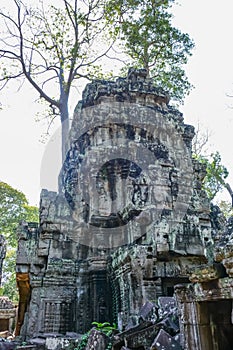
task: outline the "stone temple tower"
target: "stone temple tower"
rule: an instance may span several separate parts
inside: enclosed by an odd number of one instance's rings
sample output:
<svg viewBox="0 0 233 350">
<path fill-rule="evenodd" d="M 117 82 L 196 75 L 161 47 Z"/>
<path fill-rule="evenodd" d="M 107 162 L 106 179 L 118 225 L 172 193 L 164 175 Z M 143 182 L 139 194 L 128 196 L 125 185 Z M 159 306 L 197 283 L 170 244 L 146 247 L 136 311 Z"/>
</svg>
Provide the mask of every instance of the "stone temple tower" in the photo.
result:
<svg viewBox="0 0 233 350">
<path fill-rule="evenodd" d="M 194 135 L 194 127 L 185 124 L 181 113 L 169 105 L 169 98 L 165 92 L 155 87 L 144 70 L 130 70 L 127 78 L 119 78 L 115 81 L 96 81 L 86 86 L 81 100 L 76 107 L 71 128 L 67 155 L 60 173 L 58 193 L 42 190 L 40 206 L 40 224 L 38 229 L 25 225 L 19 230 L 19 245 L 17 263 L 17 275 L 20 297 L 18 331 L 28 338 L 40 333 L 54 332 L 64 334 L 68 331 L 82 333 L 89 329 L 92 322 L 117 322 L 123 330 L 129 322 L 136 325 L 139 310 L 146 301 L 154 302 L 161 296 L 173 296 L 175 284 L 187 283 L 197 267 L 214 263 L 213 250 L 214 240 L 210 214 L 210 205 L 201 185 L 205 172 L 202 166 L 192 159 L 192 139 Z"/>
</svg>

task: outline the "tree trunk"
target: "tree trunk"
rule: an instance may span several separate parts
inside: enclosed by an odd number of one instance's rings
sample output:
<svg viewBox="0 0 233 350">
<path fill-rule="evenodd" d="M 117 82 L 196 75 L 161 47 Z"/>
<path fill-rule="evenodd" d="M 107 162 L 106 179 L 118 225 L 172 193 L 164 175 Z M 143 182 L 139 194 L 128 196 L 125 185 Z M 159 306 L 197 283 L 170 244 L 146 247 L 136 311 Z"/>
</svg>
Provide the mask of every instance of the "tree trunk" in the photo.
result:
<svg viewBox="0 0 233 350">
<path fill-rule="evenodd" d="M 67 151 L 68 151 L 69 147 L 68 143 L 69 129 L 69 122 L 68 103 L 68 97 L 69 96 L 65 95 L 60 99 L 60 111 L 61 127 L 61 131 L 62 151 L 62 164 L 65 160 Z"/>
<path fill-rule="evenodd" d="M 225 186 L 229 193 L 231 197 L 232 203 L 231 202 L 232 205 L 232 209 L 233 207 L 233 190 L 232 190 L 230 185 L 227 183 Z"/>
</svg>

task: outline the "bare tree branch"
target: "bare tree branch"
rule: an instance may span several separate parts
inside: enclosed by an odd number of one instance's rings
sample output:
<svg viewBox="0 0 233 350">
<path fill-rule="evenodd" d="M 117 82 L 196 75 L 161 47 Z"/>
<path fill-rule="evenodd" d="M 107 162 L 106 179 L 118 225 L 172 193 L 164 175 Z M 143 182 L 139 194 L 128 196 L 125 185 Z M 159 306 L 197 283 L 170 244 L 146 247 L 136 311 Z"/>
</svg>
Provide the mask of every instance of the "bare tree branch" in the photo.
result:
<svg viewBox="0 0 233 350">
<path fill-rule="evenodd" d="M 200 128 L 200 124 L 198 122 L 195 132 L 195 134 L 192 145 L 193 153 L 198 156 L 206 152 L 206 149 L 205 149 L 209 141 L 210 133 L 211 132 L 207 129 L 203 132 L 200 130 L 204 128 Z"/>
<path fill-rule="evenodd" d="M 49 12 L 46 3 L 42 0 L 39 1 L 39 7 L 26 7 L 21 0 L 11 0 L 15 6 L 16 10 L 16 15 L 12 15 L 0 9 L 0 19 L 4 22 L 4 26 L 6 33 L 0 39 L 0 58 L 6 63 L 11 63 L 11 69 L 10 74 L 5 69 L 3 75 L 0 79 L 3 89 L 8 81 L 12 79 L 25 77 L 25 80 L 29 82 L 39 94 L 40 98 L 44 99 L 51 107 L 55 118 L 59 109 L 61 122 L 66 121 L 66 128 L 68 124 L 68 105 L 71 87 L 73 87 L 73 82 L 80 78 L 84 78 L 88 79 L 91 75 L 87 69 L 109 53 L 113 46 L 114 39 L 102 51 L 100 47 L 94 52 L 93 47 L 106 30 L 106 23 L 102 21 L 104 13 L 104 7 L 101 0 L 94 0 L 82 1 L 81 7 L 78 0 L 63 0 L 63 7 L 49 6 Z M 58 90 L 50 95 L 49 88 L 52 82 L 57 82 L 53 87 Z M 57 100 L 52 96 L 58 96 Z"/>
</svg>

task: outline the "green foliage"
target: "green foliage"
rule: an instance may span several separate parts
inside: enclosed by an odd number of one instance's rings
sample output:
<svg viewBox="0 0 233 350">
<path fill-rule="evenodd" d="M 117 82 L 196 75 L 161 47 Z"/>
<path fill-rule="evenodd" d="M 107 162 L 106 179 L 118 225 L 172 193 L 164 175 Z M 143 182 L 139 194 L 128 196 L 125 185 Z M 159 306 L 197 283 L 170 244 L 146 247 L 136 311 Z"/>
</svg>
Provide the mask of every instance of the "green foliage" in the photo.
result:
<svg viewBox="0 0 233 350">
<path fill-rule="evenodd" d="M 38 207 L 30 206 L 25 196 L 22 192 L 17 190 L 13 188 L 9 185 L 3 182 L 0 182 L 0 232 L 4 235 L 7 240 L 7 244 L 11 246 L 12 248 L 16 248 L 17 244 L 17 239 L 15 230 L 21 220 L 38 222 Z"/>
<path fill-rule="evenodd" d="M 87 344 L 90 333 L 90 331 L 89 331 L 85 333 L 82 337 L 79 344 L 78 344 L 77 348 L 74 349 L 76 350 L 81 350 L 85 349 L 85 348 Z"/>
<path fill-rule="evenodd" d="M 174 99 L 181 101 L 191 88 L 183 68 L 194 46 L 188 35 L 173 27 L 172 23 L 171 6 L 176 0 L 61 0 L 58 5 L 48 4 L 46 0 L 41 0 L 32 5 L 30 1 L 10 0 L 10 12 L 0 8 L 0 25 L 1 29 L 0 42 L 1 70 L 0 83 L 2 88 L 11 80 L 28 81 L 51 110 L 49 114 L 49 127 L 55 117 L 59 116 L 62 124 L 62 148 L 63 160 L 66 155 L 66 145 L 69 128 L 69 103 L 71 91 L 76 92 L 78 79 L 84 79 L 103 78 L 102 68 L 110 52 L 113 57 L 119 60 L 125 53 L 129 59 L 127 66 L 144 67 L 155 80 L 156 84 L 169 92 Z M 111 50 L 117 39 L 120 47 L 120 55 L 116 57 L 116 50 Z M 105 56 L 105 61 L 101 60 Z"/>
<path fill-rule="evenodd" d="M 110 341 L 107 346 L 106 349 L 107 350 L 111 350 L 112 348 L 113 343 Z"/>
<path fill-rule="evenodd" d="M 194 157 L 197 159 L 202 163 L 206 165 L 206 175 L 204 179 L 203 187 L 207 194 L 210 200 L 213 200 L 217 193 L 221 191 L 222 189 L 226 187 L 226 183 L 225 181 L 228 175 L 228 171 L 226 167 L 225 166 L 221 164 L 221 157 L 219 152 L 215 152 L 210 155 L 210 157 L 201 156 L 201 155 Z"/>
<path fill-rule="evenodd" d="M 217 203 L 217 204 L 219 207 L 225 218 L 227 219 L 233 216 L 233 212 L 232 203 L 231 203 L 227 201 L 222 200 L 218 202 Z"/>
<path fill-rule="evenodd" d="M 113 332 L 117 330 L 117 326 L 114 322 L 112 326 L 109 322 L 100 323 L 98 322 L 92 322 L 92 325 L 99 331 L 105 334 L 109 337 L 111 337 L 113 333 Z M 90 331 L 87 331 L 82 337 L 78 345 L 75 349 L 76 350 L 84 350 L 88 342 L 89 334 L 90 336 Z M 110 340 L 106 348 L 106 350 L 110 350 L 112 347 L 112 343 Z"/>
<path fill-rule="evenodd" d="M 182 33 L 179 29 L 172 27 L 172 15 L 170 11 L 174 0 L 162 0 L 158 1 L 152 0 L 110 0 L 107 5 L 106 17 L 109 22 L 114 24 L 115 30 L 113 35 L 119 34 L 122 49 L 131 59 L 130 66 L 139 67 L 144 67 L 155 80 L 156 84 L 169 92 L 171 96 L 178 101 L 182 101 L 184 97 L 191 90 L 191 85 L 188 81 L 183 66 L 186 64 L 194 45 L 188 34 Z"/>
<path fill-rule="evenodd" d="M 29 40 L 32 48 L 35 54 L 41 53 L 49 66 L 58 72 L 59 82 L 63 87 L 65 92 L 69 92 L 71 82 L 69 78 L 76 79 L 82 77 L 82 75 L 87 75 L 88 68 L 98 75 L 100 67 L 92 62 L 97 59 L 98 51 L 93 45 L 94 41 L 99 35 L 102 29 L 98 20 L 95 24 L 94 18 L 100 15 L 103 10 L 101 1 L 97 0 L 93 0 L 86 2 L 81 0 L 69 1 L 62 0 L 62 7 L 50 5 L 46 8 L 45 3 L 41 0 L 41 7 L 30 8 L 30 13 L 27 19 L 27 26 L 30 30 L 31 36 Z M 39 67 L 35 64 L 34 68 L 38 71 Z"/>
<path fill-rule="evenodd" d="M 113 323 L 112 327 L 109 322 L 100 323 L 96 322 L 92 322 L 92 325 L 95 326 L 96 329 L 104 333 L 109 337 L 111 336 L 113 332 L 117 330 L 117 326 L 116 323 Z"/>
<path fill-rule="evenodd" d="M 0 25 L 1 29 L 0 42 L 0 54 L 2 67 L 0 81 L 2 89 L 10 79 L 17 79 L 21 82 L 27 80 L 52 110 L 53 119 L 59 116 L 62 124 L 62 153 L 64 158 L 66 154 L 65 144 L 67 140 L 69 128 L 69 102 L 71 90 L 77 93 L 77 79 L 101 77 L 101 67 L 97 63 L 108 51 L 113 43 L 108 43 L 109 33 L 105 30 L 106 25 L 103 20 L 104 0 L 61 0 L 58 5 L 49 4 L 43 0 L 38 1 L 33 4 L 29 1 L 15 0 L 10 0 L 12 7 L 8 12 L 4 8 L 0 8 Z"/>
<path fill-rule="evenodd" d="M 6 239 L 7 248 L 6 257 L 3 264 L 3 280 L 2 293 L 7 296 L 12 300 L 16 301 L 18 296 L 16 288 L 15 273 L 16 252 L 17 242 L 16 229 L 20 221 L 38 222 L 39 218 L 38 207 L 30 206 L 25 196 L 22 192 L 17 190 L 13 188 L 9 185 L 3 182 L 0 182 L 0 231 Z"/>
<path fill-rule="evenodd" d="M 15 269 L 16 261 L 16 251 L 14 248 L 8 247 L 7 250 L 6 256 L 3 265 L 3 275 L 2 286 L 1 291 L 2 289 L 2 295 L 8 296 L 12 301 L 17 302 L 18 300 L 18 295 L 16 281 Z"/>
</svg>

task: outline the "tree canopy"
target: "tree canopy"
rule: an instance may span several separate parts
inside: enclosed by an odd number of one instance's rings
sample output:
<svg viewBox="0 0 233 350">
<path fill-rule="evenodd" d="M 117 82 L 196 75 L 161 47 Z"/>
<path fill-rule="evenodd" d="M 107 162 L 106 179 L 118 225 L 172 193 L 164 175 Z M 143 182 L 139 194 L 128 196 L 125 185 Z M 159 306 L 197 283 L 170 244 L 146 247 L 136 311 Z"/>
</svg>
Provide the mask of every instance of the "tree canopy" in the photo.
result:
<svg viewBox="0 0 233 350">
<path fill-rule="evenodd" d="M 191 86 L 187 78 L 184 67 L 192 51 L 194 44 L 187 33 L 183 33 L 172 25 L 172 6 L 175 0 L 110 0 L 107 4 L 107 12 L 108 20 L 113 24 L 115 29 L 114 34 L 118 32 L 121 42 L 121 49 L 131 58 L 130 65 L 132 66 L 145 68 L 150 76 L 155 79 L 156 84 L 167 90 L 172 98 L 178 100 L 179 102 L 183 100 L 185 95 L 190 92 Z"/>
<path fill-rule="evenodd" d="M 220 200 L 222 201 L 218 201 L 217 205 L 218 205 L 225 218 L 228 219 L 233 216 L 233 210 L 232 203 L 229 202 L 224 200 Z"/>
<path fill-rule="evenodd" d="M 100 67 L 102 58 L 111 59 L 119 59 L 116 48 L 124 54 L 124 61 L 122 65 L 146 68 L 157 84 L 169 92 L 171 96 L 181 101 L 190 88 L 183 66 L 191 54 L 193 43 L 188 36 L 172 26 L 171 6 L 175 0 L 113 0 L 60 0 L 54 5 L 43 0 L 39 0 L 36 6 L 30 5 L 28 0 L 8 0 L 12 4 L 10 12 L 1 7 L 0 14 L 0 64 L 2 88 L 12 79 L 27 80 L 38 93 L 40 98 L 45 101 L 50 108 L 51 120 L 59 115 L 62 125 L 63 160 L 65 156 L 69 125 L 69 105 L 71 90 L 77 86 L 77 80 L 82 78 L 91 79 L 102 76 Z"/>
<path fill-rule="evenodd" d="M 210 134 L 211 134 L 208 129 L 205 129 L 198 123 L 197 127 L 195 131 L 195 135 L 192 144 L 193 157 L 206 166 L 206 175 L 203 182 L 203 188 L 206 192 L 209 199 L 212 200 L 216 198 L 216 195 L 224 189 L 228 191 L 231 197 L 231 203 L 228 203 L 229 206 L 233 205 L 233 192 L 230 185 L 226 181 L 229 174 L 227 168 L 223 165 L 220 153 L 217 151 L 210 153 L 208 149 L 208 145 Z"/>
<path fill-rule="evenodd" d="M 25 196 L 22 192 L 15 189 L 6 183 L 0 181 L 0 231 L 2 235 L 6 238 L 6 242 L 7 248 L 6 257 L 3 264 L 3 268 L 2 293 L 7 296 L 13 300 L 17 299 L 17 294 L 15 278 L 15 270 L 16 254 L 17 242 L 16 229 L 20 221 L 38 222 L 39 216 L 38 207 L 30 206 Z"/>
<path fill-rule="evenodd" d="M 102 35 L 106 25 L 103 19 L 104 6 L 102 0 L 60 0 L 59 6 L 47 5 L 45 1 L 39 0 L 37 6 L 33 6 L 21 0 L 10 0 L 13 6 L 10 13 L 3 9 L 0 10 L 0 25 L 1 29 L 0 52 L 2 76 L 1 80 L 4 86 L 10 79 L 23 79 L 28 81 L 38 93 L 40 97 L 51 107 L 52 119 L 59 114 L 62 126 L 63 159 L 65 154 L 69 125 L 69 109 L 68 105 L 71 89 L 76 80 L 82 78 L 90 78 L 97 75 L 99 67 L 94 64 L 110 50 L 111 44 L 107 45 L 96 45 L 96 41 L 101 41 Z"/>
<path fill-rule="evenodd" d="M 207 195 L 210 200 L 213 200 L 217 194 L 218 193 L 224 188 L 227 188 L 226 178 L 227 178 L 229 173 L 227 169 L 221 162 L 221 156 L 220 154 L 217 150 L 216 152 L 211 154 L 209 157 L 200 155 L 196 157 L 200 162 L 206 165 L 206 175 L 204 179 L 203 185 L 203 189 L 206 191 Z"/>
<path fill-rule="evenodd" d="M 16 248 L 17 244 L 17 239 L 15 234 L 15 230 L 21 220 L 38 222 L 38 208 L 33 206 L 29 205 L 25 195 L 20 191 L 16 190 L 6 183 L 0 181 L 0 232 L 4 235 L 7 240 L 7 243 L 12 247 Z"/>
</svg>

